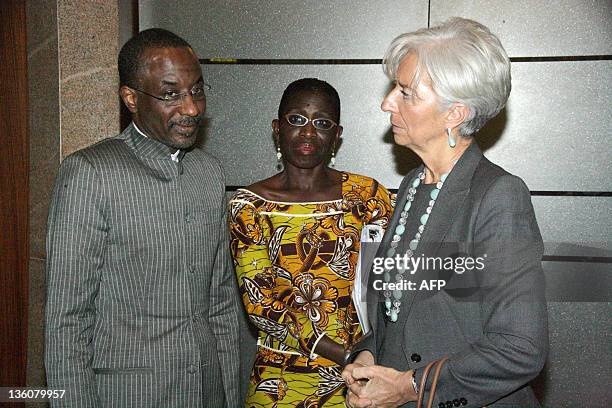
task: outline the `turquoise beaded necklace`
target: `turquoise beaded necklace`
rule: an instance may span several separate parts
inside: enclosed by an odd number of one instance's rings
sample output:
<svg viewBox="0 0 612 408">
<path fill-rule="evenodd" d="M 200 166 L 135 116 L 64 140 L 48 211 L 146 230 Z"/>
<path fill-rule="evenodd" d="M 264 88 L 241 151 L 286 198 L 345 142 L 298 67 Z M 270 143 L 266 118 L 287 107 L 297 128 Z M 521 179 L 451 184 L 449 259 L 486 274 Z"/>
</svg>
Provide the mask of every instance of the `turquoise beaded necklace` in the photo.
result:
<svg viewBox="0 0 612 408">
<path fill-rule="evenodd" d="M 402 236 L 406 229 L 407 218 L 418 187 L 421 185 L 425 177 L 425 172 L 421 171 L 412 181 L 411 186 L 408 191 L 408 195 L 397 226 L 395 229 L 390 246 L 386 254 L 390 259 L 396 255 L 396 251 Z M 409 244 L 409 248 L 406 252 L 407 257 L 412 257 L 417 248 L 423 234 L 431 212 L 442 187 L 449 173 L 445 173 L 440 177 L 440 181 L 436 184 L 435 189 L 430 192 L 430 200 L 425 212 L 420 218 L 420 224 L 414 237 Z M 400 310 L 402 294 L 402 290 L 397 289 L 392 291 L 386 290 L 383 293 L 385 300 L 386 314 L 392 322 L 396 322 Z M 404 278 L 404 270 L 398 269 L 395 277 L 396 283 L 401 283 Z M 391 279 L 390 273 L 385 270 L 384 277 L 385 282 L 389 283 Z"/>
</svg>

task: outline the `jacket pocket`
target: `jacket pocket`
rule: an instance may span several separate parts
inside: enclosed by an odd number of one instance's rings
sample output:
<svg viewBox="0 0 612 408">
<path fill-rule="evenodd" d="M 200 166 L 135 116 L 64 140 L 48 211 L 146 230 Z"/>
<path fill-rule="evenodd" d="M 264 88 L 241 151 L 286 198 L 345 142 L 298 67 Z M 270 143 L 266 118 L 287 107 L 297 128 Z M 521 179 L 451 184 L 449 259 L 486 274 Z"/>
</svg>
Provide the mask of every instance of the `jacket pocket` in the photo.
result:
<svg viewBox="0 0 612 408">
<path fill-rule="evenodd" d="M 151 367 L 127 367 L 125 368 L 93 368 L 94 374 L 99 375 L 109 375 L 128 374 L 151 373 L 155 370 Z"/>
<path fill-rule="evenodd" d="M 163 406 L 169 406 L 162 403 L 168 396 L 160 382 L 160 375 L 154 371 L 152 367 L 126 367 L 122 368 L 94 368 L 97 392 L 101 407 L 126 408 L 138 407 L 139 408 L 155 408 Z M 174 406 L 187 406 L 185 405 L 175 404 Z"/>
</svg>

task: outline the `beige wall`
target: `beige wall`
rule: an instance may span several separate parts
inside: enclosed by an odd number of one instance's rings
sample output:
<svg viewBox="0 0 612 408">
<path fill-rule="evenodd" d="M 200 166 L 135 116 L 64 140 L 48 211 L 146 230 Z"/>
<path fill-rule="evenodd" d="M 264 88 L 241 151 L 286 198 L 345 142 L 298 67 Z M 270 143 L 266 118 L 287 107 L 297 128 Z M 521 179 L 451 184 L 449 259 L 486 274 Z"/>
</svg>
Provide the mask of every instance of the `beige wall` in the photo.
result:
<svg viewBox="0 0 612 408">
<path fill-rule="evenodd" d="M 44 341 L 45 253 L 46 219 L 54 182 L 61 159 L 74 151 L 119 132 L 119 100 L 117 94 L 117 79 L 116 60 L 118 51 L 119 33 L 118 0 L 79 1 L 73 0 L 27 0 L 29 103 L 30 125 L 30 273 L 27 386 L 45 386 L 43 355 Z"/>
</svg>

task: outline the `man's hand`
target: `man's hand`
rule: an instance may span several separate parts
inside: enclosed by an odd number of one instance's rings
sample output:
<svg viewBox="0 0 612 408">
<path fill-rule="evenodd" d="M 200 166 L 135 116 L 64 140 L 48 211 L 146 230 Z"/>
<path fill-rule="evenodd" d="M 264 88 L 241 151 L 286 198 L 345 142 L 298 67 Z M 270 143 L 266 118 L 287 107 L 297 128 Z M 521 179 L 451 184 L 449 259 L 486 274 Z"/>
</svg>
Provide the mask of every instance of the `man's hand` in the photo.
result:
<svg viewBox="0 0 612 408">
<path fill-rule="evenodd" d="M 402 372 L 394 369 L 376 365 L 359 366 L 352 369 L 351 377 L 356 381 L 349 385 L 349 392 L 347 396 L 347 401 L 349 406 L 358 408 L 372 406 L 384 408 L 387 407 L 397 407 L 409 401 L 415 401 L 417 397 L 412 385 L 412 371 Z M 367 380 L 366 384 L 361 386 L 361 380 Z"/>
</svg>

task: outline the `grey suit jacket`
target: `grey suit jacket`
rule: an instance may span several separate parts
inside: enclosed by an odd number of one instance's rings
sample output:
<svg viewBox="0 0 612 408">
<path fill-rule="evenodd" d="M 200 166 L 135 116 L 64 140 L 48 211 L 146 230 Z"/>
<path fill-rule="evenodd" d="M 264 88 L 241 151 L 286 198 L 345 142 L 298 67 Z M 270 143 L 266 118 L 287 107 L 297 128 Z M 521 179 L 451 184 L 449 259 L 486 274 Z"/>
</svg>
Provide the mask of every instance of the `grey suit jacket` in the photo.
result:
<svg viewBox="0 0 612 408">
<path fill-rule="evenodd" d="M 66 390 L 65 397 L 51 405 L 71 407 L 235 407 L 240 404 L 238 377 L 238 310 L 236 284 L 229 255 L 224 200 L 224 175 L 216 159 L 198 149 L 180 153 L 178 163 L 171 160 L 168 146 L 140 135 L 131 124 L 122 134 L 72 154 L 61 165 L 49 214 L 47 245 L 46 369 L 49 388 Z"/>
<path fill-rule="evenodd" d="M 446 355 L 450 358 L 441 372 L 434 401 L 436 407 L 462 406 L 479 407 L 484 405 L 526 407 L 539 405 L 527 383 L 539 373 L 545 362 L 548 348 L 547 315 L 541 259 L 543 252 L 543 243 L 535 218 L 529 191 L 522 180 L 508 173 L 485 158 L 474 142 L 457 163 L 444 184 L 431 214 L 415 256 L 448 259 L 483 257 L 484 269 L 458 273 L 435 267 L 406 276 L 420 286 L 422 281 L 445 280 L 444 290 L 422 290 L 404 291 L 398 322 L 391 323 L 384 316 L 384 306 L 380 302 L 382 295 L 372 289 L 368 291 L 368 312 L 374 328 L 373 334 L 365 337 L 355 351 L 368 349 L 378 358 L 387 327 L 398 325 L 403 328 L 403 342 L 396 347 L 396 355 L 389 361 L 400 361 L 398 369 L 417 369 L 416 380 L 420 382 L 423 366 Z M 400 211 L 396 211 L 376 256 L 385 256 L 400 216 Z M 420 171 L 422 166 L 406 176 L 398 191 L 397 208 L 403 208 L 409 184 Z M 425 402 L 429 396 L 430 380 L 425 388 Z M 399 247 L 398 253 L 405 253 L 407 242 Z M 370 274 L 370 282 L 381 277 Z"/>
</svg>

